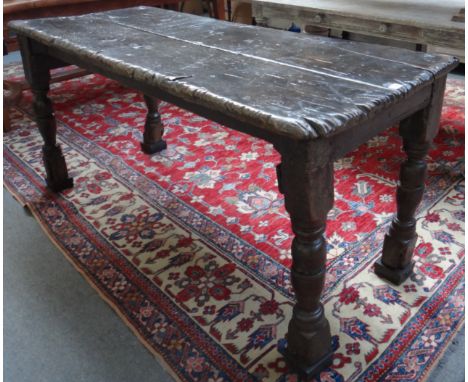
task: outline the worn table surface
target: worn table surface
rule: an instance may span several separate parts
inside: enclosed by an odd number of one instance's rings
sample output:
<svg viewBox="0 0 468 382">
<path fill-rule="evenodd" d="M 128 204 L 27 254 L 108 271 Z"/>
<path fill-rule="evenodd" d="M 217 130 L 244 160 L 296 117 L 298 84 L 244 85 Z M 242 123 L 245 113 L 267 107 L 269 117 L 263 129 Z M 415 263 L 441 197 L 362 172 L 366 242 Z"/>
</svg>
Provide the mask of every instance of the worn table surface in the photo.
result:
<svg viewBox="0 0 468 382">
<path fill-rule="evenodd" d="M 455 60 L 449 57 L 414 52 L 393 48 L 308 36 L 230 23 L 148 7 L 140 7 L 89 15 L 13 22 L 12 29 L 43 44 L 110 73 L 131 77 L 182 99 L 205 105 L 241 121 L 248 121 L 271 134 L 282 135 L 299 141 L 332 135 L 357 125 L 363 120 L 407 97 L 413 92 L 432 83 L 435 76 L 441 76 L 454 66 Z"/>
</svg>

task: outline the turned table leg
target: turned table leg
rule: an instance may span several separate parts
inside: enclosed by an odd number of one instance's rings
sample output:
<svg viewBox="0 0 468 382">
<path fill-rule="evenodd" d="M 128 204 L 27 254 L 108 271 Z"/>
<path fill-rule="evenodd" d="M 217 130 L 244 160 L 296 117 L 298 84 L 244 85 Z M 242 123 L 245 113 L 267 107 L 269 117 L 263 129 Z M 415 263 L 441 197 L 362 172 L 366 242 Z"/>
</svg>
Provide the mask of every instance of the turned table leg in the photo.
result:
<svg viewBox="0 0 468 382">
<path fill-rule="evenodd" d="M 316 167 L 298 154 L 293 157 L 283 154 L 281 164 L 278 168 L 280 190 L 285 196 L 285 206 L 291 217 L 292 229 L 295 235 L 292 245 L 292 254 L 293 262 L 291 272 L 291 279 L 297 301 L 288 327 L 287 342 L 287 347 L 284 353 L 286 360 L 293 369 L 309 377 L 315 375 L 325 368 L 331 365 L 332 360 L 331 337 L 330 328 L 327 320 L 324 315 L 324 310 L 320 298 L 324 285 L 326 269 L 326 241 L 324 235 L 326 224 L 327 214 L 333 205 L 333 166 L 331 162 L 322 167 Z"/>
<path fill-rule="evenodd" d="M 32 41 L 22 38 L 20 41 L 21 51 L 26 78 L 30 85 L 33 95 L 33 106 L 36 122 L 44 142 L 43 149 L 43 158 L 46 174 L 46 184 L 50 190 L 57 192 L 73 187 L 73 179 L 68 176 L 68 172 L 65 160 L 60 147 L 56 141 L 56 122 L 51 101 L 47 95 L 49 91 L 50 76 L 48 56 L 41 53 L 42 47 L 33 45 Z"/>
<path fill-rule="evenodd" d="M 158 109 L 157 101 L 152 97 L 144 95 L 144 99 L 148 110 L 145 123 L 144 130 L 143 141 L 141 145 L 143 151 L 148 154 L 153 154 L 163 150 L 167 148 L 167 144 L 162 138 L 164 131 L 164 129 Z"/>
<path fill-rule="evenodd" d="M 403 148 L 407 156 L 406 160 L 401 166 L 396 198 L 397 204 L 397 212 L 386 235 L 384 240 L 382 256 L 375 264 L 375 273 L 379 276 L 398 285 L 405 281 L 412 273 L 414 265 L 412 258 L 417 239 L 415 212 L 423 197 L 426 174 L 426 156 L 432 141 L 438 130 L 444 90 L 445 86 L 445 78 L 435 81 L 431 103 L 425 108 L 417 112 L 400 123 L 400 134 L 403 140 Z"/>
</svg>

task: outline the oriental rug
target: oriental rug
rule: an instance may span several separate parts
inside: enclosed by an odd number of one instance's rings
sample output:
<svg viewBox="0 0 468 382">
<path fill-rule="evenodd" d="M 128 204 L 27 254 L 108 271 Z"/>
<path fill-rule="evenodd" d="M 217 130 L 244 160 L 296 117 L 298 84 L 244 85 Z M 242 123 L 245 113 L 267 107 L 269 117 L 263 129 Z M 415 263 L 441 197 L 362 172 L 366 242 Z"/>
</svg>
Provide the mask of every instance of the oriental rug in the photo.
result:
<svg viewBox="0 0 468 382">
<path fill-rule="evenodd" d="M 281 193 L 277 190 L 275 167 L 280 158 L 271 145 L 234 131 L 166 103 L 160 104 L 168 149 L 150 157 L 139 150 L 146 110 L 141 95 L 101 76 L 91 75 L 53 85 L 51 92 L 58 123 L 58 137 L 76 186 L 56 196 L 44 187 L 40 137 L 32 120 L 31 94 L 26 92 L 20 105 L 12 114 L 13 131 L 4 135 L 4 184 L 20 202 L 28 206 L 56 245 L 178 381 L 298 381 L 297 375 L 290 373 L 277 349 L 283 345 L 294 299 L 289 278 L 291 232 Z M 333 336 L 334 364 L 320 375 L 321 381 L 423 381 L 464 320 L 464 104 L 463 81 L 449 80 L 440 132 L 429 155 L 429 174 L 426 194 L 418 212 L 419 239 L 415 255 L 415 274 L 401 286 L 393 286 L 375 276 L 372 265 L 380 255 L 382 239 L 396 205 L 394 196 L 400 163 L 404 160 L 396 127 L 371 141 L 335 164 L 335 208 L 329 213 L 327 278 L 323 301 Z M 5 68 L 7 76 L 21 76 L 18 65 Z"/>
</svg>

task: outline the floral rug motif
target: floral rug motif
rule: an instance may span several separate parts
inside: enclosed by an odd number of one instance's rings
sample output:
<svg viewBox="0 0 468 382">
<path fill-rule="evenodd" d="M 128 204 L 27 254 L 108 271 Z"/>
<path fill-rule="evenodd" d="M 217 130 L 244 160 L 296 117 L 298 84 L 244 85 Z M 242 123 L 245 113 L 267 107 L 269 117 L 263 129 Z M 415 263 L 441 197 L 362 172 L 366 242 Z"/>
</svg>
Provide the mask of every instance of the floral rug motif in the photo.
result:
<svg viewBox="0 0 468 382">
<path fill-rule="evenodd" d="M 50 94 L 57 115 L 58 137 L 76 186 L 56 196 L 45 188 L 41 151 L 42 142 L 32 118 L 31 94 L 26 91 L 22 103 L 12 113 L 12 131 L 4 135 L 4 184 L 20 201 L 29 207 L 50 237 L 143 342 L 169 369 L 178 381 L 298 381 L 297 375 L 289 372 L 277 348 L 283 345 L 294 300 L 289 278 L 291 230 L 282 195 L 277 190 L 275 166 L 281 159 L 270 144 L 237 132 L 163 102 L 160 106 L 168 149 L 150 157 L 139 150 L 146 110 L 141 95 L 101 76 L 91 75 L 53 85 Z M 320 374 L 321 381 L 375 381 L 380 380 L 423 381 L 464 320 L 464 82 L 448 81 L 440 132 L 429 155 L 429 172 L 426 195 L 418 211 L 418 242 L 415 255 L 415 273 L 402 286 L 393 286 L 375 276 L 372 265 L 380 255 L 383 238 L 395 208 L 395 192 L 402 155 L 396 127 L 375 138 L 335 164 L 335 208 L 329 213 L 327 279 L 322 299 L 333 335 L 334 365 Z M 5 67 L 5 76 L 18 77 L 22 73 L 18 66 Z"/>
</svg>

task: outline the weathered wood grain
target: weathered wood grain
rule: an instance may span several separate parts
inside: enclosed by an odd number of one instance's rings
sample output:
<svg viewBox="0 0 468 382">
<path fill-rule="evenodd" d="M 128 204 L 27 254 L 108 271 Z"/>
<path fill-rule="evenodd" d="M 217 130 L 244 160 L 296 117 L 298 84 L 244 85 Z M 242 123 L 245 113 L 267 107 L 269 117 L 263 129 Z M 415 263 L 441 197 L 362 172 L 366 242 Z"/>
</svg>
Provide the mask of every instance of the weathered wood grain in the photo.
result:
<svg viewBox="0 0 468 382">
<path fill-rule="evenodd" d="M 437 47 L 438 50 L 445 49 L 449 52 L 454 49 L 459 57 L 464 57 L 464 23 L 452 21 L 452 17 L 464 4 L 462 0 L 449 0 L 445 1 L 431 0 L 357 0 L 353 1 L 341 0 L 252 0 L 253 15 L 259 24 L 279 28 L 286 28 L 293 22 L 298 25 L 305 26 L 310 25 L 318 27 L 357 33 L 363 35 L 390 39 Z"/>
<path fill-rule="evenodd" d="M 191 102 L 207 105 L 214 110 L 226 112 L 234 118 L 252 123 L 274 134 L 305 140 L 330 135 L 353 126 L 379 110 L 407 97 L 410 93 L 430 83 L 435 73 L 444 73 L 457 62 L 442 56 L 415 53 L 363 44 L 346 44 L 321 38 L 311 39 L 293 36 L 289 33 L 223 23 L 215 20 L 151 8 L 140 7 L 131 9 L 77 17 L 58 18 L 51 20 L 34 20 L 12 23 L 13 29 L 42 43 L 59 49 L 63 52 L 111 72 L 133 78 Z"/>
<path fill-rule="evenodd" d="M 446 0 L 442 1 L 436 0 L 358 0 L 351 1 L 343 0 L 253 0 L 253 4 L 274 4 L 284 8 L 288 17 L 291 13 L 287 11 L 288 7 L 296 9 L 300 9 L 309 10 L 309 9 L 334 11 L 337 15 L 350 15 L 390 23 L 397 20 L 408 25 L 449 30 L 457 30 L 461 27 L 451 20 L 453 15 L 457 14 L 464 5 L 463 0 Z"/>
</svg>

